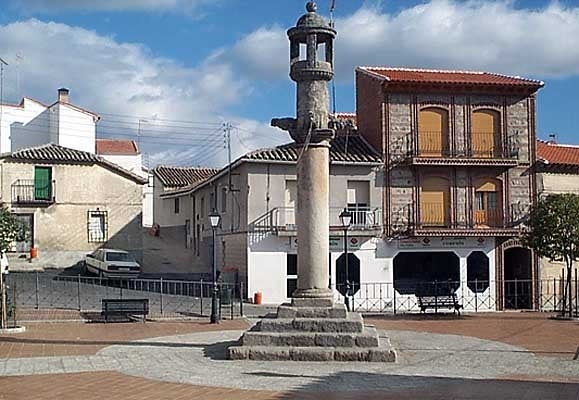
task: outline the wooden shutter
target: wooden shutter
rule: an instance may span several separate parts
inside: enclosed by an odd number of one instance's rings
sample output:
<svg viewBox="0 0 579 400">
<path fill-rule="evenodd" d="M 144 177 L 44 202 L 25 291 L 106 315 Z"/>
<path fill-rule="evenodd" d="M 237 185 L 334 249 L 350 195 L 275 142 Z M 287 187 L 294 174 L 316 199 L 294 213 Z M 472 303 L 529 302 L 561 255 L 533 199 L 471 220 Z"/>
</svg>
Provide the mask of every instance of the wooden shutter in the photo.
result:
<svg viewBox="0 0 579 400">
<path fill-rule="evenodd" d="M 45 200 L 47 201 L 51 199 L 51 167 L 35 167 L 34 184 L 35 200 Z"/>
<path fill-rule="evenodd" d="M 472 144 L 473 154 L 475 157 L 486 158 L 498 157 L 500 146 L 500 119 L 498 114 L 496 111 L 488 110 L 481 110 L 479 111 L 475 111 L 472 116 Z"/>
<path fill-rule="evenodd" d="M 450 184 L 448 179 L 441 177 L 428 177 L 423 179 L 421 195 L 421 219 L 423 225 L 438 226 L 448 226 L 449 222 L 450 208 Z"/>
<path fill-rule="evenodd" d="M 421 156 L 440 157 L 447 154 L 449 149 L 448 138 L 448 115 L 447 110 L 435 108 L 427 108 L 420 111 L 419 116 L 419 150 Z"/>
</svg>

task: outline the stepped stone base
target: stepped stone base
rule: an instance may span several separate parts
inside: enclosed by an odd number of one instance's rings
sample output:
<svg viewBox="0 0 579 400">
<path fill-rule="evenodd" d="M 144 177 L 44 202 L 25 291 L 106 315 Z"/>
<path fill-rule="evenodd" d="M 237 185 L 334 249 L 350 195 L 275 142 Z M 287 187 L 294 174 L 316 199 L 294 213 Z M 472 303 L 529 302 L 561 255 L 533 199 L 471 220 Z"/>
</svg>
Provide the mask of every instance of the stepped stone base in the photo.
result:
<svg viewBox="0 0 579 400">
<path fill-rule="evenodd" d="M 376 329 L 371 326 L 365 326 L 361 314 L 348 312 L 343 304 L 334 304 L 328 299 L 293 299 L 292 304 L 283 304 L 278 309 L 277 318 L 264 318 L 243 335 L 238 345 L 228 348 L 228 357 L 232 360 L 291 361 L 353 361 L 376 362 L 395 362 L 396 354 L 387 338 L 379 338 Z"/>
</svg>

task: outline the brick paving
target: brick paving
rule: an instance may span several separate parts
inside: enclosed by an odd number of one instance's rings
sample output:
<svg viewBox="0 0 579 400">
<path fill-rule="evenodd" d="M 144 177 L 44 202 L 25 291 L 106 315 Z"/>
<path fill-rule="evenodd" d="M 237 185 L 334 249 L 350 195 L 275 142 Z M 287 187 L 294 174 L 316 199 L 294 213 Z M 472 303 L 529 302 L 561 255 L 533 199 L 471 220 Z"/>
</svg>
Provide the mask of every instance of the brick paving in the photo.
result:
<svg viewBox="0 0 579 400">
<path fill-rule="evenodd" d="M 115 323 L 105 324 L 97 323 L 93 324 L 83 323 L 32 323 L 26 324 L 26 333 L 14 335 L 0 335 L 0 358 L 49 357 L 62 356 L 93 355 L 105 347 L 141 339 L 176 335 L 188 333 L 221 330 L 235 330 L 246 329 L 249 325 L 243 320 L 231 320 L 223 321 L 218 325 L 213 325 L 205 321 L 199 320 L 195 321 L 179 322 Z"/>
<path fill-rule="evenodd" d="M 440 379 L 422 378 L 423 384 L 401 388 L 395 384 L 393 389 L 386 392 L 354 392 L 322 393 L 303 391 L 292 391 L 288 392 L 243 390 L 179 384 L 156 381 L 128 376 L 115 372 L 98 372 L 94 373 L 65 374 L 2 378 L 0 400 L 75 400 L 79 399 L 88 400 L 178 400 L 182 399 L 211 400 L 222 400 L 226 399 L 247 400 L 357 400 L 393 399 L 408 400 L 412 399 L 435 400 L 464 399 L 479 400 L 492 398 L 496 400 L 505 399 L 577 399 L 579 395 L 579 389 L 577 385 L 553 383 L 514 381 L 503 380 L 491 381 L 484 380 Z M 403 377 L 410 382 L 415 378 Z"/>
<path fill-rule="evenodd" d="M 32 375 L 14 376 L 0 376 L 0 400 L 33 399 L 124 399 L 297 399 L 458 399 L 579 399 L 579 374 L 568 374 L 578 365 L 571 360 L 579 345 L 579 323 L 550 320 L 547 314 L 525 313 L 470 314 L 459 318 L 447 316 L 420 317 L 416 316 L 366 318 L 367 322 L 397 334 L 399 339 L 408 334 L 402 331 L 414 331 L 419 344 L 432 344 L 432 349 L 426 349 L 400 369 L 369 370 L 352 366 L 326 374 L 315 374 L 317 368 L 296 365 L 301 374 L 312 375 L 313 379 L 300 381 L 296 388 L 288 390 L 273 382 L 290 381 L 297 377 L 280 366 L 278 371 L 269 365 L 256 364 L 251 368 L 263 374 L 261 386 L 249 386 L 263 390 L 251 390 L 214 387 L 235 378 L 227 374 L 228 366 L 213 360 L 204 365 L 183 352 L 188 349 L 192 353 L 200 349 L 181 347 L 150 347 L 155 340 L 147 341 L 146 346 L 123 346 L 131 341 L 156 338 L 166 343 L 168 337 L 186 339 L 190 334 L 213 335 L 210 331 L 219 330 L 226 336 L 228 330 L 244 330 L 248 325 L 243 320 L 224 321 L 218 326 L 210 325 L 206 321 L 93 324 L 73 323 L 27 324 L 27 333 L 0 336 L 0 358 L 9 358 L 17 363 L 30 357 L 60 357 L 60 362 L 82 363 L 85 357 L 95 355 L 119 363 L 110 356 L 130 357 L 127 365 L 141 360 L 154 366 L 165 350 L 171 350 L 175 357 L 182 357 L 181 364 L 169 361 L 161 366 L 165 375 L 180 373 L 187 378 L 186 366 L 196 373 L 212 363 L 223 373 L 205 373 L 206 379 L 187 385 L 185 379 L 167 383 L 164 375 L 156 376 L 132 372 L 128 369 L 84 372 L 67 373 L 37 372 L 37 359 L 32 359 L 34 374 L 22 364 L 21 371 Z M 518 372 L 492 374 L 475 379 L 454 376 L 438 377 L 412 372 L 414 361 L 459 367 L 453 364 L 462 357 L 478 362 L 497 353 L 506 358 L 526 360 L 532 363 Z M 565 358 L 546 365 L 567 365 L 570 369 L 564 377 L 557 368 L 539 368 L 543 355 L 554 355 Z M 426 333 L 458 335 L 451 355 L 440 346 L 454 337 L 430 336 Z M 528 349 L 538 355 L 536 361 L 516 348 Z M 359 391 L 366 383 L 380 391 Z M 462 336 L 465 340 L 463 349 L 457 347 Z M 493 340 L 487 345 L 472 340 Z M 327 392 L 329 386 L 338 388 L 335 393 Z M 331 367 L 321 365 L 319 369 L 331 371 Z M 242 374 L 251 370 L 241 367 Z"/>
<path fill-rule="evenodd" d="M 376 325 L 378 329 L 415 331 L 461 335 L 502 342 L 527 349 L 535 354 L 573 358 L 579 349 L 579 321 L 561 321 L 552 319 L 553 314 L 545 313 L 523 312 L 508 312 L 506 313 L 494 313 L 466 314 L 459 317 L 452 314 L 430 315 L 425 316 L 415 315 L 409 315 L 377 317 L 371 317 L 364 319 L 367 323 Z"/>
</svg>

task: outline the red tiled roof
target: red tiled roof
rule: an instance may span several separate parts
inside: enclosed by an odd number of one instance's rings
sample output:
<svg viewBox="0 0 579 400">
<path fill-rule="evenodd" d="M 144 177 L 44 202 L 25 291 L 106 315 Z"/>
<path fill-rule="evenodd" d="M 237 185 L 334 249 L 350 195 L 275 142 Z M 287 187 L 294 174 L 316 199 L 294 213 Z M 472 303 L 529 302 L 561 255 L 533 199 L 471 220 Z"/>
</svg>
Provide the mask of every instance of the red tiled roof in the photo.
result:
<svg viewBox="0 0 579 400">
<path fill-rule="evenodd" d="M 459 85 L 509 86 L 522 87 L 533 87 L 538 89 L 545 84 L 541 81 L 514 76 L 504 75 L 486 72 L 421 69 L 393 68 L 381 67 L 358 67 L 358 70 L 364 71 L 382 79 L 392 82 L 401 83 Z"/>
<path fill-rule="evenodd" d="M 537 157 L 546 164 L 557 165 L 579 166 L 579 146 L 564 145 L 538 140 L 537 143 Z"/>
<path fill-rule="evenodd" d="M 139 153 L 136 143 L 132 140 L 101 139 L 96 139 L 96 154 L 113 155 L 130 155 Z"/>
<path fill-rule="evenodd" d="M 165 188 L 180 188 L 192 185 L 196 185 L 215 175 L 218 171 L 218 169 L 197 167 L 186 167 L 164 166 L 158 166 L 153 169 L 153 173 L 160 179 Z"/>
</svg>

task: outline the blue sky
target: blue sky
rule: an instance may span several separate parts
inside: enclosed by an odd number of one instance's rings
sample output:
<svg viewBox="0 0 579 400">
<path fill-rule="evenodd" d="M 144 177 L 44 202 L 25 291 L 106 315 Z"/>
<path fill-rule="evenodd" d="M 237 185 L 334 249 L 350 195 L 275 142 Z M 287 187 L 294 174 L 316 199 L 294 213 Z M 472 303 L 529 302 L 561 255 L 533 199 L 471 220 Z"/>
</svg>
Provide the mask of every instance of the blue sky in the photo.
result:
<svg viewBox="0 0 579 400">
<path fill-rule="evenodd" d="M 304 11 L 305 0 L 246 1 L 234 0 L 0 0 L 0 56 L 10 62 L 5 78 L 5 99 L 15 101 L 24 95 L 49 102 L 55 98 L 57 86 L 70 87 L 72 102 L 103 114 L 99 133 L 104 136 L 129 137 L 135 133 L 139 118 L 146 120 L 141 146 L 154 162 L 183 164 L 222 163 L 225 159 L 218 123 L 229 121 L 240 128 L 234 131 L 234 156 L 252 149 L 289 141 L 286 135 L 267 126 L 272 117 L 294 115 L 294 87 L 287 76 L 287 43 L 285 32 Z M 379 1 L 337 0 L 336 21 L 339 37 L 336 47 L 338 111 L 354 111 L 353 68 L 357 65 L 378 65 L 486 70 L 541 79 L 547 83 L 539 95 L 539 138 L 556 131 L 559 142 L 579 144 L 579 18 L 579 0 L 472 1 L 438 0 Z M 330 0 L 319 0 L 320 12 L 326 14 Z"/>
</svg>

